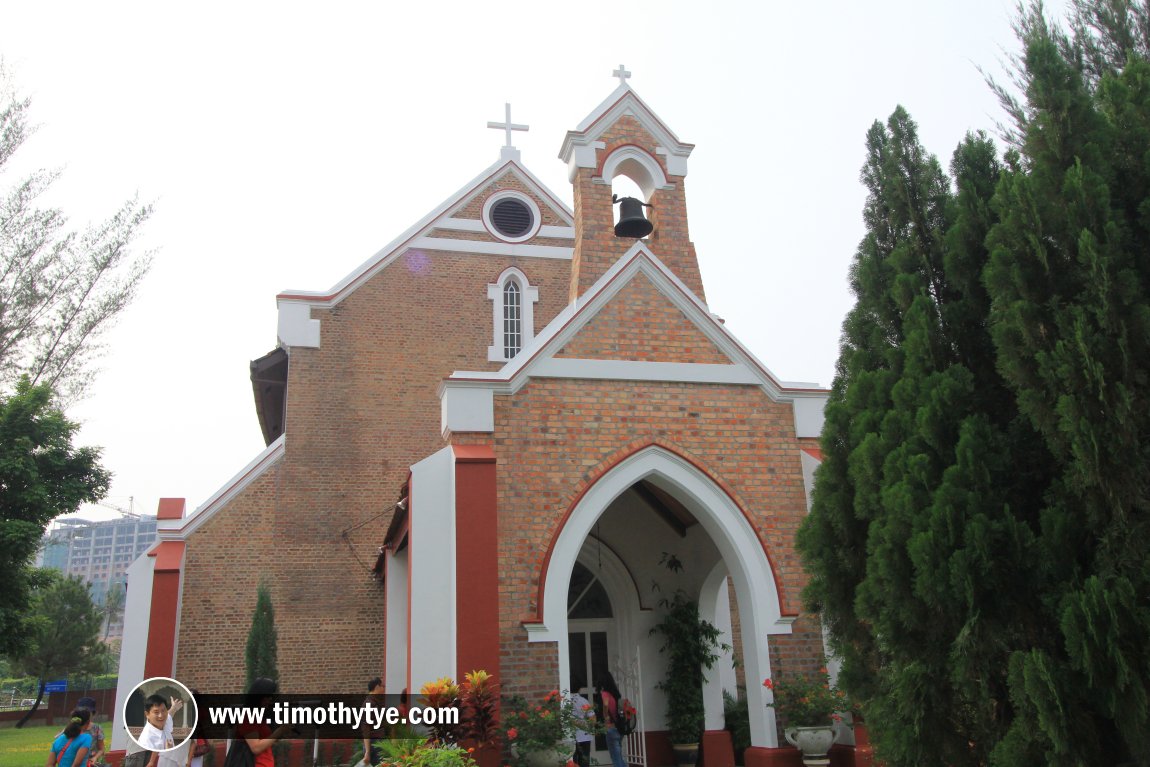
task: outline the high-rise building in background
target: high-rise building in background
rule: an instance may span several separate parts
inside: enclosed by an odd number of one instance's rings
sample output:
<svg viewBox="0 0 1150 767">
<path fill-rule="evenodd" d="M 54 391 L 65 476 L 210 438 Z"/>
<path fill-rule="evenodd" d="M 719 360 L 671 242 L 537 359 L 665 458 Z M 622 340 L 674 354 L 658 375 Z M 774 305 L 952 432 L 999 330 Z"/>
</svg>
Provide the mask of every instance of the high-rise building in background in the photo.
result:
<svg viewBox="0 0 1150 767">
<path fill-rule="evenodd" d="M 129 565 L 156 542 L 156 518 L 152 516 L 133 516 L 104 521 L 91 521 L 83 519 L 59 519 L 45 537 L 38 561 L 39 566 L 57 569 L 68 575 L 76 575 L 90 583 L 93 600 L 99 605 L 103 605 L 108 591 L 116 583 L 122 588 L 126 583 L 125 573 Z M 122 632 L 122 617 L 118 617 L 108 628 L 108 639 L 120 638 Z"/>
</svg>

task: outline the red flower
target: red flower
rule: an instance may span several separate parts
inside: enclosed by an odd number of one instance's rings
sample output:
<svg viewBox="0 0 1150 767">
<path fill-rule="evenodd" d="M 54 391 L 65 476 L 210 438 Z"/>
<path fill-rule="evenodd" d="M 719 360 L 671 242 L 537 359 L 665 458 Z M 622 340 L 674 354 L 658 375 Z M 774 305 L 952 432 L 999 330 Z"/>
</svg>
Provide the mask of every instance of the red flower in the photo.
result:
<svg viewBox="0 0 1150 767">
<path fill-rule="evenodd" d="M 763 681 L 763 686 L 773 691 L 774 687 L 772 679 L 768 678 Z"/>
<path fill-rule="evenodd" d="M 518 732 L 516 728 L 509 728 L 507 731 L 507 735 L 509 739 L 513 740 L 517 738 Z"/>
</svg>

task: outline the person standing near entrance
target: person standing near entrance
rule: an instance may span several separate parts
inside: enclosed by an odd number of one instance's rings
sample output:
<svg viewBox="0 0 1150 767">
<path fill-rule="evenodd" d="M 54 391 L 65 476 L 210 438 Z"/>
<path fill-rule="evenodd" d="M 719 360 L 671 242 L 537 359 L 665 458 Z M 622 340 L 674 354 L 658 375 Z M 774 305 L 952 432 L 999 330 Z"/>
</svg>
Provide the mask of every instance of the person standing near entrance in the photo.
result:
<svg viewBox="0 0 1150 767">
<path fill-rule="evenodd" d="M 619 711 L 622 695 L 611 673 L 605 670 L 595 686 L 600 690 L 606 726 L 606 739 L 608 751 L 611 758 L 613 767 L 627 767 L 622 751 L 622 736 L 614 724 Z"/>
<path fill-rule="evenodd" d="M 577 722 L 575 735 L 576 749 L 573 755 L 573 760 L 578 767 L 591 767 L 590 755 L 592 739 L 590 728 L 584 729 Z M 575 715 L 579 720 L 584 721 L 595 717 L 593 708 L 589 701 L 578 691 L 584 687 L 583 679 L 579 679 L 572 682 L 572 691 L 570 695 Z"/>
</svg>

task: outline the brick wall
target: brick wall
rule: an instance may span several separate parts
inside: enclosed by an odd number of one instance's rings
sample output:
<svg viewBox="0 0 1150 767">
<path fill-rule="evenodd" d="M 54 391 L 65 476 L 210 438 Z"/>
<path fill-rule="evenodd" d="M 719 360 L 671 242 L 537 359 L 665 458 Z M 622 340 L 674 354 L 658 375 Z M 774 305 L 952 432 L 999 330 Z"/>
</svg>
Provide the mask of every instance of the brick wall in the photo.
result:
<svg viewBox="0 0 1150 767">
<path fill-rule="evenodd" d="M 289 367 L 285 457 L 188 538 L 177 656 L 179 679 L 206 692 L 230 692 L 242 688 L 245 644 L 258 582 L 268 582 L 276 612 L 281 689 L 292 692 L 361 690 L 367 678 L 383 672 L 383 588 L 369 573 L 410 465 L 442 446 L 437 385 L 456 369 L 489 370 L 499 367 L 485 358 L 492 339 L 492 306 L 486 288 L 509 266 L 520 268 L 540 293 L 534 312 L 536 333 L 566 304 L 570 263 L 563 260 L 435 252 L 408 252 L 331 309 L 313 309 L 312 317 L 321 321 L 322 345 L 319 349 L 292 348 Z M 490 188 L 526 189 L 513 177 L 506 176 Z M 544 223 L 563 224 L 554 213 L 547 212 Z M 480 206 L 486 192 L 475 197 Z"/>
<path fill-rule="evenodd" d="M 523 675 L 515 678 L 505 669 L 505 682 L 513 691 L 535 695 L 553 688 L 556 676 L 528 668 L 542 656 L 554 668 L 554 648 L 542 649 L 527 642 L 521 623 L 536 618 L 539 581 L 544 557 L 562 519 L 583 490 L 628 455 L 647 444 L 658 443 L 694 461 L 741 506 L 756 527 L 780 580 L 783 613 L 798 613 L 805 577 L 790 541 L 806 512 L 801 467 L 790 404 L 773 402 L 757 387 L 743 386 L 536 379 L 514 395 L 496 398 L 495 451 L 499 462 L 500 576 L 502 651 L 508 670 L 521 658 Z M 791 637 L 777 639 L 778 657 L 785 663 L 794 658 L 817 664 L 822 651 L 819 629 L 800 618 Z"/>
<path fill-rule="evenodd" d="M 730 364 L 731 360 L 723 353 L 673 305 L 659 292 L 645 275 L 639 275 L 630 282 L 562 349 L 556 353 L 556 357 L 721 364 Z"/>
<path fill-rule="evenodd" d="M 574 183 L 574 200 L 576 216 L 576 245 L 572 268 L 571 301 L 583 294 L 635 243 L 635 239 L 615 237 L 611 185 L 594 181 L 600 169 L 579 168 Z M 655 207 L 644 209 L 655 227 L 653 233 L 645 240 L 653 252 L 702 300 L 706 300 L 694 247 L 689 238 L 686 208 L 685 181 L 683 177 L 668 177 L 674 188 L 656 191 L 648 202 Z M 657 142 L 634 117 L 625 114 L 598 139 L 607 145 L 596 151 L 600 165 L 615 149 L 633 144 L 647 151 L 666 172 L 665 157 L 655 154 Z"/>
</svg>

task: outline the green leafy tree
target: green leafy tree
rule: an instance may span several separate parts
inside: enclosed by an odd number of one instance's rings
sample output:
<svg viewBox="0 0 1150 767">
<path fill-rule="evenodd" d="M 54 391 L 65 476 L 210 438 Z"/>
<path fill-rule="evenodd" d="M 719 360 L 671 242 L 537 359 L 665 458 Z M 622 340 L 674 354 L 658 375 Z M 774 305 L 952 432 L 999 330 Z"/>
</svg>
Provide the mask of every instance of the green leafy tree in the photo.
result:
<svg viewBox="0 0 1150 767">
<path fill-rule="evenodd" d="M 265 677 L 278 681 L 277 654 L 277 631 L 275 625 L 275 616 L 270 591 L 266 585 L 262 584 L 257 589 L 257 599 L 245 651 L 246 680 L 245 689 L 249 688 L 255 679 Z"/>
<path fill-rule="evenodd" d="M 42 570 L 39 574 L 38 585 L 32 595 L 27 622 L 31 628 L 31 635 L 25 649 L 14 657 L 16 667 L 22 672 L 39 680 L 37 698 L 30 711 L 16 726 L 22 726 L 31 717 L 41 702 L 47 681 L 76 674 L 90 674 L 100 672 L 107 652 L 98 637 L 102 620 L 100 612 L 92 600 L 88 584 L 76 576 L 63 576 L 52 570 Z"/>
<path fill-rule="evenodd" d="M 56 516 L 76 511 L 81 503 L 96 501 L 106 493 L 110 475 L 99 464 L 99 450 L 89 447 L 77 448 L 71 443 L 78 426 L 67 419 L 54 403 L 52 390 L 46 385 L 32 385 L 25 379 L 17 384 L 13 394 L 0 397 L 0 584 L 0 655 L 22 655 L 34 627 L 27 625 L 30 592 L 40 576 L 29 567 L 47 524 Z"/>
<path fill-rule="evenodd" d="M 861 704 L 888 765 L 1150 763 L 1150 557 L 1147 552 L 1150 353 L 1150 161 L 1150 78 L 1147 6 L 1109 0 L 1077 3 L 1069 35 L 1051 29 L 1037 7 L 1025 12 L 1017 25 L 1023 47 L 1017 74 L 1021 102 L 999 87 L 1013 121 L 1004 162 L 984 136 L 968 136 L 953 155 L 950 180 L 920 147 L 912 123 L 901 109 L 867 135 L 865 236 L 850 273 L 857 304 L 848 315 L 823 435 L 824 463 L 817 474 L 812 511 L 797 540 L 811 577 L 806 601 L 821 612 L 844 668 L 839 683 Z"/>
<path fill-rule="evenodd" d="M 131 245 L 152 212 L 152 205 L 140 205 L 135 198 L 124 203 L 112 217 L 81 232 L 69 229 L 67 217 L 61 210 L 36 204 L 58 178 L 59 171 L 39 170 L 0 187 L 0 389 L 9 388 L 24 375 L 35 384 L 46 383 L 66 398 L 82 395 L 91 377 L 91 363 L 99 353 L 99 337 L 133 298 L 151 263 L 151 254 L 134 255 Z M 18 97 L 0 62 L 0 180 L 10 160 L 34 131 L 28 122 L 31 100 Z"/>
</svg>

